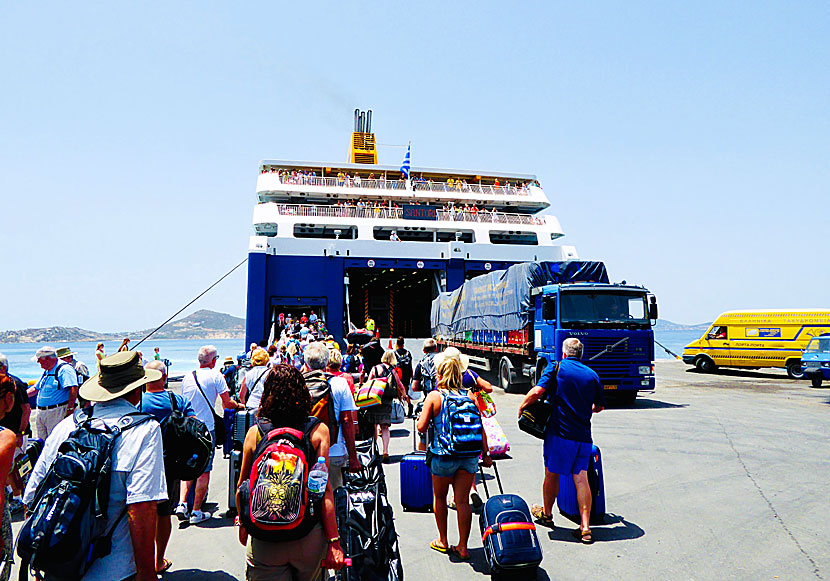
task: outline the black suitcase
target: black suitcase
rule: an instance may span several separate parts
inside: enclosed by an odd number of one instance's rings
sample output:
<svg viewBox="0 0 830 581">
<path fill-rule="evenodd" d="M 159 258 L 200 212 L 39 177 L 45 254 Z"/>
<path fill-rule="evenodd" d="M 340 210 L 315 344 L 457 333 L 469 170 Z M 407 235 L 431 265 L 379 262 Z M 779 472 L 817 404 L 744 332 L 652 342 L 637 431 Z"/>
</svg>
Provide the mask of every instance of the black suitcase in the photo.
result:
<svg viewBox="0 0 830 581">
<path fill-rule="evenodd" d="M 537 569 L 542 560 L 542 554 L 530 511 L 527 504 L 520 496 L 513 494 L 504 494 L 495 461 L 493 466 L 500 494 L 490 497 L 482 467 L 479 467 L 487 498 L 480 516 L 480 526 L 485 557 L 492 574 L 521 571 L 528 574 L 531 578 L 535 578 Z"/>
<path fill-rule="evenodd" d="M 238 450 L 233 450 L 230 455 L 229 462 L 228 502 L 228 507 L 227 516 L 234 516 L 237 514 L 236 495 L 242 463 L 242 452 Z"/>
</svg>

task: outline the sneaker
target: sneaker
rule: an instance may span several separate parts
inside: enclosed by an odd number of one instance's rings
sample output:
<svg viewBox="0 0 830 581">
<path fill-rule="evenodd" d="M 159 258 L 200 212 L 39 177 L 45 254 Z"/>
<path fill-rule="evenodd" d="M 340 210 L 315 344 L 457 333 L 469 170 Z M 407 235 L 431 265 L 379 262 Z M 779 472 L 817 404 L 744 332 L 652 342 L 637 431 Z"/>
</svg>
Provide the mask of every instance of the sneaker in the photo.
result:
<svg viewBox="0 0 830 581">
<path fill-rule="evenodd" d="M 24 509 L 24 505 L 22 501 L 13 497 L 9 502 L 9 510 L 11 514 L 16 514 Z"/>
<path fill-rule="evenodd" d="M 173 514 L 181 521 L 188 519 L 188 514 L 187 507 L 185 503 L 181 503 L 176 506 Z"/>
<path fill-rule="evenodd" d="M 211 518 L 212 514 L 209 512 L 204 512 L 200 510 L 194 510 L 191 514 L 189 518 L 189 522 L 191 525 L 200 523 Z"/>
</svg>

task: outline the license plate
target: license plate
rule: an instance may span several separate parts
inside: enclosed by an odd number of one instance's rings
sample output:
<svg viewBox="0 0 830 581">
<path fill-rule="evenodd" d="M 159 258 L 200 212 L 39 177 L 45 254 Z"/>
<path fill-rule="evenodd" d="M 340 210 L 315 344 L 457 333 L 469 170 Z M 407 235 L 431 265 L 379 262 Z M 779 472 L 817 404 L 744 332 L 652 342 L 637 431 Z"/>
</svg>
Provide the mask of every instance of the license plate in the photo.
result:
<svg viewBox="0 0 830 581">
<path fill-rule="evenodd" d="M 818 363 L 806 363 L 805 366 L 806 369 L 818 369 L 820 366 L 820 364 Z"/>
<path fill-rule="evenodd" d="M 614 390 L 618 389 L 618 385 L 612 384 L 608 385 L 604 385 L 604 389 L 609 390 Z"/>
</svg>

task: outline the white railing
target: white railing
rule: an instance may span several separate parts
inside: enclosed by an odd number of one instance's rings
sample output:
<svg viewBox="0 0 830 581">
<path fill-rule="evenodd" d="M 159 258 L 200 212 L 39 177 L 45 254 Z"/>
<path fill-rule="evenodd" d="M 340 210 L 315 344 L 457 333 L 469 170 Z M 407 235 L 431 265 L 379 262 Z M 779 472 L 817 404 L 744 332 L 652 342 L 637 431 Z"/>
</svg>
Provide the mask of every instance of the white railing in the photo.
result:
<svg viewBox="0 0 830 581">
<path fill-rule="evenodd" d="M 279 215 L 309 217 L 341 218 L 386 219 L 403 219 L 403 209 L 396 207 L 365 205 L 361 206 L 304 205 L 290 204 L 276 204 Z M 439 209 L 437 213 L 437 221 L 446 221 L 480 223 L 492 223 L 522 225 L 545 225 L 544 217 L 540 217 L 523 214 L 483 211 L 474 212 L 458 209 L 453 210 Z"/>
<path fill-rule="evenodd" d="M 518 195 L 530 195 L 528 184 L 516 185 L 511 184 L 503 186 L 471 184 L 455 181 L 453 183 L 411 180 L 408 189 L 406 180 L 373 179 L 354 177 L 322 177 L 299 174 L 295 175 L 282 175 L 269 172 L 262 172 L 262 175 L 274 175 L 279 183 L 285 185 L 306 185 L 330 187 L 341 187 L 385 190 L 425 192 L 447 192 L 468 193 L 500 196 L 505 195 L 513 196 Z"/>
</svg>

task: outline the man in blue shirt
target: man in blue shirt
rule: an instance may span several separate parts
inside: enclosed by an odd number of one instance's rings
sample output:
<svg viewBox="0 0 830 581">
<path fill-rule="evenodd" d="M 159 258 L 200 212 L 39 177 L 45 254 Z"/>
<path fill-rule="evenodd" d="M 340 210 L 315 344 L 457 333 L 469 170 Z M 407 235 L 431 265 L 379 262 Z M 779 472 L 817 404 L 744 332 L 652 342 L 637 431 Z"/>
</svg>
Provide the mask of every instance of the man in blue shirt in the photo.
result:
<svg viewBox="0 0 830 581">
<path fill-rule="evenodd" d="M 35 421 L 37 437 L 46 440 L 56 425 L 74 411 L 78 388 L 78 381 L 77 374 L 73 366 L 58 359 L 55 348 L 44 346 L 38 350 L 32 360 L 39 363 L 44 372 L 36 386 L 38 393 L 36 406 L 37 410 Z"/>
<path fill-rule="evenodd" d="M 549 363 L 537 384 L 527 395 L 519 408 L 519 417 L 523 409 L 545 397 L 549 397 L 554 406 L 546 429 L 543 451 L 545 466 L 545 477 L 543 485 L 543 506 L 533 505 L 532 512 L 538 523 L 553 528 L 552 508 L 559 491 L 559 474 L 572 474 L 576 488 L 582 526 L 573 533 L 582 542 L 588 544 L 593 542 L 589 525 L 592 498 L 587 473 L 592 446 L 591 429 L 591 417 L 605 408 L 603 389 L 597 373 L 579 361 L 583 353 L 583 344 L 577 338 L 568 338 L 563 343 L 563 359 L 558 366 Z"/>
</svg>

